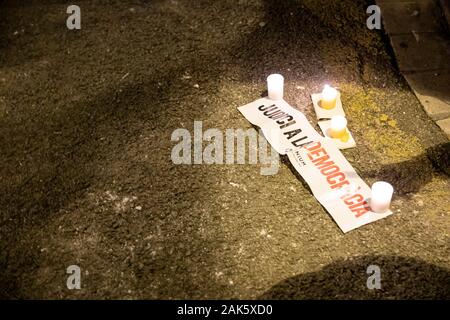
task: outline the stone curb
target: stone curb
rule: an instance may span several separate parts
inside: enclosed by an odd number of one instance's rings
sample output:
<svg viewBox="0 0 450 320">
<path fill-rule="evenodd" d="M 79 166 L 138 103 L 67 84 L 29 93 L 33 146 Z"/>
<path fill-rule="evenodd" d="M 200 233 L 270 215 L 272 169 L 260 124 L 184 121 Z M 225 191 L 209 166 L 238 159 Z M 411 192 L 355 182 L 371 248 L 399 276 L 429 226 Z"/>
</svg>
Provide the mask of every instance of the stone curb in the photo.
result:
<svg viewBox="0 0 450 320">
<path fill-rule="evenodd" d="M 446 134 L 450 140 L 450 37 L 449 33 L 450 27 L 450 0 L 376 0 L 376 4 L 380 7 L 384 28 L 389 37 L 400 70 L 427 113 Z"/>
<path fill-rule="evenodd" d="M 440 0 L 440 5 L 443 11 L 444 15 L 444 16 L 447 22 L 447 24 L 450 30 L 450 0 Z"/>
</svg>

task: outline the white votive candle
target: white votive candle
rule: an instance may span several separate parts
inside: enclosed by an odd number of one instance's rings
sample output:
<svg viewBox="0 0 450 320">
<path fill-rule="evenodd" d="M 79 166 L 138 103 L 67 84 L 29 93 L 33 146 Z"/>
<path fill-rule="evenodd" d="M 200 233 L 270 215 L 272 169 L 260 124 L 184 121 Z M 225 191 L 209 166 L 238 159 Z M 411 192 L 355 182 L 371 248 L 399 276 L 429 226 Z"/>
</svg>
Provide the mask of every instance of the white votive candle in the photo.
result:
<svg viewBox="0 0 450 320">
<path fill-rule="evenodd" d="M 320 106 L 321 107 L 325 109 L 332 109 L 336 106 L 336 102 L 338 94 L 338 92 L 335 88 L 328 86 L 330 85 L 325 85 L 321 95 Z"/>
<path fill-rule="evenodd" d="M 332 138 L 341 138 L 346 133 L 347 129 L 347 121 L 345 117 L 338 115 L 339 116 L 334 116 L 331 118 L 329 134 Z"/>
<path fill-rule="evenodd" d="M 370 206 L 372 211 L 378 213 L 383 213 L 389 210 L 392 197 L 393 193 L 393 186 L 386 182 L 380 181 L 376 182 L 372 185 L 371 192 Z"/>
<path fill-rule="evenodd" d="M 267 83 L 268 95 L 269 99 L 275 100 L 279 100 L 283 99 L 284 83 L 284 78 L 282 75 L 278 74 L 272 74 L 267 77 Z"/>
</svg>

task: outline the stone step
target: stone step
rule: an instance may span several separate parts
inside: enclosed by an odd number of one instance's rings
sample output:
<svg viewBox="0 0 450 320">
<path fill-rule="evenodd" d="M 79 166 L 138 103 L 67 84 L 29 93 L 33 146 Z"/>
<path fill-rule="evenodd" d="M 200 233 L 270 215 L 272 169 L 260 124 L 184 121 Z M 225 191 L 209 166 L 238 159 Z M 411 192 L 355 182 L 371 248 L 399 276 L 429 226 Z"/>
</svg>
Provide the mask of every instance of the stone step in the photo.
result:
<svg viewBox="0 0 450 320">
<path fill-rule="evenodd" d="M 450 70 L 438 72 L 434 71 L 406 74 L 404 75 L 408 83 L 423 106 L 428 115 L 434 120 L 441 120 L 450 117 Z"/>
<path fill-rule="evenodd" d="M 440 5 L 443 11 L 445 19 L 446 19 L 447 25 L 450 29 L 450 0 L 440 0 Z"/>
<path fill-rule="evenodd" d="M 380 6 L 384 28 L 389 36 L 397 60 L 398 66 L 426 112 L 450 138 L 450 38 L 449 34 L 450 0 L 376 0 L 376 4 Z"/>
<path fill-rule="evenodd" d="M 421 71 L 445 69 L 450 69 L 450 42 L 444 35 L 435 33 L 410 33 L 412 34 L 396 35 L 390 36 L 400 71 L 405 72 Z"/>
<path fill-rule="evenodd" d="M 449 118 L 437 121 L 436 123 L 446 134 L 449 139 L 450 139 L 450 116 Z"/>
<path fill-rule="evenodd" d="M 433 0 L 415 0 L 410 1 L 383 1 L 379 3 L 386 32 L 392 35 L 410 33 L 413 31 L 418 33 L 425 32 L 441 32 L 445 27 L 445 21 L 442 16 L 442 12 L 437 2 Z"/>
</svg>

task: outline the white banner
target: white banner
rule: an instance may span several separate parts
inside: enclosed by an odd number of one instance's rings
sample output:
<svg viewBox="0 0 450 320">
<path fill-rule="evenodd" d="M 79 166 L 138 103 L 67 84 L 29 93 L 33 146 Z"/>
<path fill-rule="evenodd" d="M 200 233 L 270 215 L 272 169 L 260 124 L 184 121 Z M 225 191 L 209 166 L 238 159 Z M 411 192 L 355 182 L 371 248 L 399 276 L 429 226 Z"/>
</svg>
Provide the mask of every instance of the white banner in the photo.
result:
<svg viewBox="0 0 450 320">
<path fill-rule="evenodd" d="M 341 229 L 345 233 L 366 224 L 383 218 L 391 214 L 391 210 L 381 214 L 370 211 L 369 200 L 371 193 L 371 189 L 358 175 L 350 164 L 330 139 L 323 138 L 311 144 L 292 151 L 288 153 L 289 159 L 295 168 L 305 180 L 310 187 L 315 197 L 330 214 Z"/>
<path fill-rule="evenodd" d="M 251 103 L 238 108 L 245 118 L 253 124 L 260 127 L 268 141 L 277 152 L 284 155 L 288 151 L 317 140 L 322 137 L 310 124 L 303 113 L 291 107 L 288 103 L 283 100 L 274 101 L 267 98 L 261 98 Z"/>
<path fill-rule="evenodd" d="M 361 179 L 331 139 L 325 138 L 318 134 L 301 112 L 293 108 L 284 101 L 274 101 L 263 98 L 239 108 L 240 112 L 253 124 L 261 128 L 272 147 L 281 154 L 287 154 L 292 164 L 310 187 L 315 197 L 330 214 L 341 229 L 345 233 L 366 224 L 383 218 L 391 214 L 391 210 L 380 215 L 371 211 L 368 203 L 371 193 L 369 186 Z"/>
</svg>

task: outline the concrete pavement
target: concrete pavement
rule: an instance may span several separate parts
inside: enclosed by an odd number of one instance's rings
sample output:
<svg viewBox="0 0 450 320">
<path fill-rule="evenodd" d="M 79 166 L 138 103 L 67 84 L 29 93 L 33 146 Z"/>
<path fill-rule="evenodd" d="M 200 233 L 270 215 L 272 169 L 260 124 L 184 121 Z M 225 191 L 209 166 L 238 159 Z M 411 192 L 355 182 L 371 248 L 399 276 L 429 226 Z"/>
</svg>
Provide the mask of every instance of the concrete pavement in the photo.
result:
<svg viewBox="0 0 450 320">
<path fill-rule="evenodd" d="M 278 297 L 291 298 L 449 298 L 450 240 L 448 157 L 449 140 L 425 111 L 398 70 L 383 32 L 366 29 L 366 1 L 343 0 L 155 1 L 80 1 L 83 29 L 72 32 L 65 27 L 67 5 L 54 0 L 24 1 L 4 0 L 0 2 L 0 292 L 1 298 L 197 299 Z M 260 164 L 206 165 L 177 165 L 171 161 L 172 133 L 180 127 L 192 131 L 195 121 L 202 121 L 203 129 L 252 128 L 236 108 L 260 97 L 266 89 L 265 77 L 277 71 L 286 77 L 285 99 L 317 125 L 309 94 L 320 91 L 325 82 L 340 88 L 345 112 L 357 146 L 343 153 L 367 184 L 384 179 L 396 187 L 392 207 L 394 215 L 344 235 L 312 195 L 308 187 L 283 158 L 277 175 L 262 176 Z M 367 290 L 367 266 L 374 264 L 381 267 L 382 291 Z M 81 267 L 81 290 L 69 290 L 66 285 L 70 265 Z"/>
</svg>

